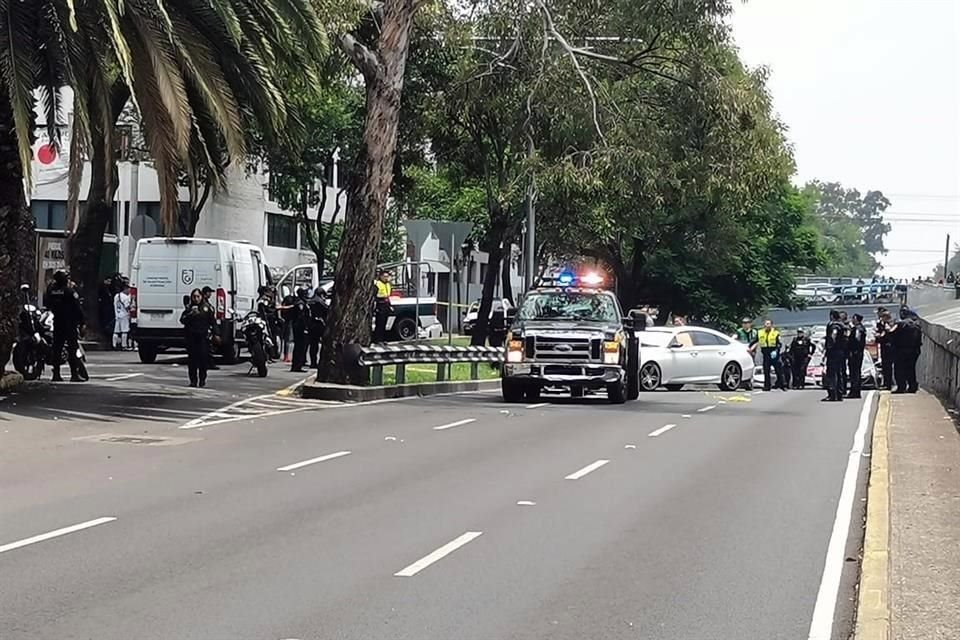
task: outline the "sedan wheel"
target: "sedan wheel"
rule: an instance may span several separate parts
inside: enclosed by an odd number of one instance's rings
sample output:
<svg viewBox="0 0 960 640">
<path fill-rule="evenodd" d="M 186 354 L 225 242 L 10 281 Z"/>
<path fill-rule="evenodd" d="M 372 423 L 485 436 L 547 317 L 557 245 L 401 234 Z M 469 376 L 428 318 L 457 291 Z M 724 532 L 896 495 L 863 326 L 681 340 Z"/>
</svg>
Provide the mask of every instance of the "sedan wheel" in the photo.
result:
<svg viewBox="0 0 960 640">
<path fill-rule="evenodd" d="M 640 373 L 640 385 L 642 390 L 646 392 L 654 391 L 661 385 L 662 375 L 659 367 L 656 363 L 650 362 L 642 366 Z"/>
<path fill-rule="evenodd" d="M 725 391 L 735 391 L 740 387 L 742 380 L 742 371 L 739 365 L 736 363 L 731 362 L 724 367 L 721 379 L 720 388 Z"/>
</svg>

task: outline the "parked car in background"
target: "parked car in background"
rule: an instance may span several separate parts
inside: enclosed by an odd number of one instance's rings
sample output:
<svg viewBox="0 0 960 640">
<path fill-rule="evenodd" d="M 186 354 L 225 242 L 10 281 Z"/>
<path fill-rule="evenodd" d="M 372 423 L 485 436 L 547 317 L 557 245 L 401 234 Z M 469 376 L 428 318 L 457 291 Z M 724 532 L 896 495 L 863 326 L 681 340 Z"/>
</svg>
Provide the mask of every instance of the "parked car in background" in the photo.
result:
<svg viewBox="0 0 960 640">
<path fill-rule="evenodd" d="M 640 386 L 643 391 L 652 391 L 660 387 L 665 387 L 670 390 L 680 390 L 687 384 L 716 384 L 723 390 L 735 390 L 743 386 L 752 388 L 755 368 L 754 357 L 744 345 L 712 329 L 694 326 L 675 326 L 671 327 L 654 327 L 638 333 L 640 340 Z"/>
<path fill-rule="evenodd" d="M 464 318 L 463 325 L 463 331 L 464 335 L 472 335 L 473 328 L 476 323 L 479 311 L 481 300 L 478 299 L 470 305 Z M 493 300 L 490 315 L 491 319 L 495 313 L 506 313 L 514 307 L 508 299 L 502 298 Z"/>
</svg>

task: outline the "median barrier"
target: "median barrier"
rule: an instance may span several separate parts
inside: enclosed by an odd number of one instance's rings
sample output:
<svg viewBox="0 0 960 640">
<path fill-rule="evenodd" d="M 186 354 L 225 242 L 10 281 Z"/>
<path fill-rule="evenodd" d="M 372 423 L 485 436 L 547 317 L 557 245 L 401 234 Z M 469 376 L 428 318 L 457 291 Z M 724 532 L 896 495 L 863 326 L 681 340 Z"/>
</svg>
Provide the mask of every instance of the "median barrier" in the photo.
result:
<svg viewBox="0 0 960 640">
<path fill-rule="evenodd" d="M 503 360 L 503 349 L 498 347 L 476 346 L 441 346 L 412 344 L 361 346 L 351 345 L 351 355 L 356 355 L 355 366 L 361 371 L 360 376 L 368 384 L 360 385 L 343 385 L 319 382 L 306 383 L 300 392 L 304 398 L 349 402 L 367 401 L 414 396 L 435 395 L 498 388 L 500 379 L 480 380 L 480 365 L 485 364 L 500 364 Z M 407 383 L 407 366 L 418 364 L 434 365 L 435 369 L 435 379 L 427 382 Z M 466 363 L 470 365 L 469 380 L 452 380 L 452 365 Z M 384 367 L 394 367 L 394 384 L 384 384 Z"/>
</svg>

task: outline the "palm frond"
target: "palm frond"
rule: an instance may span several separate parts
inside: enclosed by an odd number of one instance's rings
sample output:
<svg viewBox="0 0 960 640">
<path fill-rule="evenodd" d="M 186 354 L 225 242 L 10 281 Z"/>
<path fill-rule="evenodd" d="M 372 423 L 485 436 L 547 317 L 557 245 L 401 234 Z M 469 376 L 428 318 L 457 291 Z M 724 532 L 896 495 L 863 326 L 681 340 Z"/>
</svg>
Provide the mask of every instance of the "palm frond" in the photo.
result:
<svg viewBox="0 0 960 640">
<path fill-rule="evenodd" d="M 13 111 L 20 160 L 24 175 L 28 186 L 32 184 L 31 169 L 34 114 L 34 96 L 33 92 L 38 72 L 33 48 L 36 20 L 35 5 L 27 3 L 6 1 L 0 8 L 0 74 Z"/>
</svg>

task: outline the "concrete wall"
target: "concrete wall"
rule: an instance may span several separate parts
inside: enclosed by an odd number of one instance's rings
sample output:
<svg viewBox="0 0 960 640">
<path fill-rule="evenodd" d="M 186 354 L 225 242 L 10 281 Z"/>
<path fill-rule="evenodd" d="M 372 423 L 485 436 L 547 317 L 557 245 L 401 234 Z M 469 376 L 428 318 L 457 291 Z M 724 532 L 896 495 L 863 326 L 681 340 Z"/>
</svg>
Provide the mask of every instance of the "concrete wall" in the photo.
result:
<svg viewBox="0 0 960 640">
<path fill-rule="evenodd" d="M 941 397 L 949 407 L 960 407 L 960 332 L 921 319 L 923 330 L 923 346 L 917 368 L 918 380 L 923 387 Z"/>
</svg>

